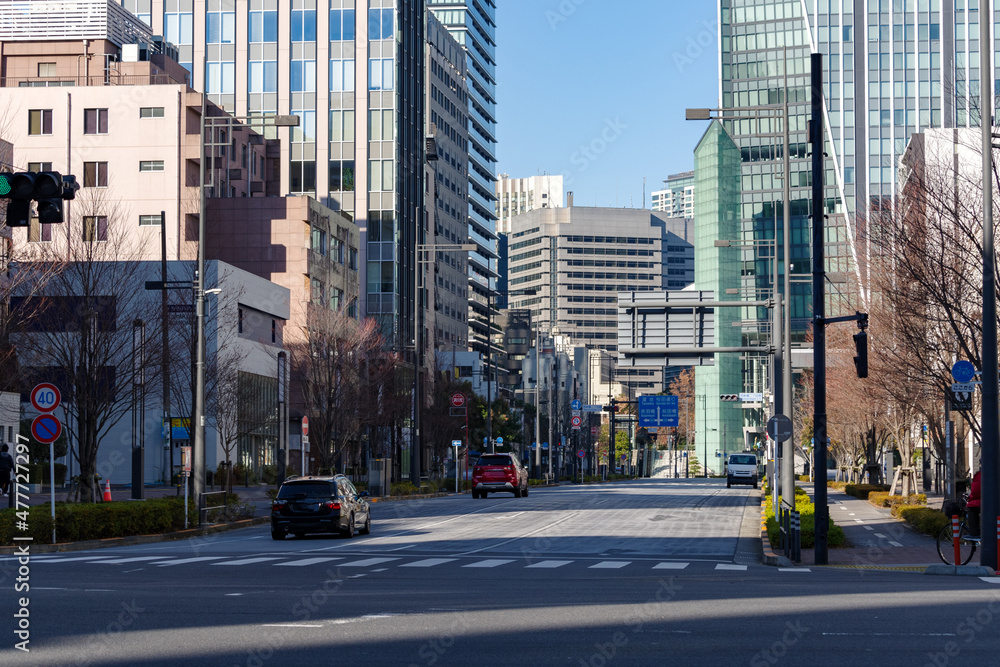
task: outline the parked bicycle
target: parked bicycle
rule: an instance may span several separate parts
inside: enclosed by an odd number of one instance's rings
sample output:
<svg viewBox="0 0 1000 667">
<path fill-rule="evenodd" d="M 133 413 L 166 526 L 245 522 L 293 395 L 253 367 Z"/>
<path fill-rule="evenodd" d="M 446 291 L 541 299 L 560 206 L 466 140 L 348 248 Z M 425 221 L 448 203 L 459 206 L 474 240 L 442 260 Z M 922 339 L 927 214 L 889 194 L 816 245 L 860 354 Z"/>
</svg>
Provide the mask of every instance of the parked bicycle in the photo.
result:
<svg viewBox="0 0 1000 667">
<path fill-rule="evenodd" d="M 944 563 L 951 565 L 965 565 L 972 559 L 980 542 L 980 536 L 970 534 L 967 524 L 967 506 L 968 494 L 962 496 L 959 508 L 961 519 L 959 529 L 959 563 L 953 563 L 955 555 L 953 527 L 950 521 L 939 533 L 937 539 L 937 549 L 939 556 Z"/>
</svg>

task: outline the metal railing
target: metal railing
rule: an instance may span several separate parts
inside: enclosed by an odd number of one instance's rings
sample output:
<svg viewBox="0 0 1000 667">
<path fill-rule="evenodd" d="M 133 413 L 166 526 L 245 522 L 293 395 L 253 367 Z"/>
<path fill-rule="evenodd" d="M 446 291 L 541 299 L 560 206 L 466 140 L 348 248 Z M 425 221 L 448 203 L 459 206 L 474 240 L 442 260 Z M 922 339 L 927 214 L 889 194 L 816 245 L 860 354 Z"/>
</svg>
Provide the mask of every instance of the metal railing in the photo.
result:
<svg viewBox="0 0 1000 667">
<path fill-rule="evenodd" d="M 183 82 L 179 82 L 169 75 L 165 74 L 137 75 L 124 75 L 112 73 L 98 75 L 86 76 L 34 77 L 0 77 L 0 87 L 42 87 L 85 86 L 124 86 L 147 85 L 183 85 Z"/>
<path fill-rule="evenodd" d="M 224 509 L 224 514 L 228 515 L 228 493 L 224 490 L 216 491 L 204 492 L 200 494 L 202 502 L 198 504 L 202 506 L 199 518 L 199 525 L 204 525 L 207 521 L 208 512 L 211 510 Z M 205 506 L 207 496 L 217 495 L 222 493 L 223 499 L 223 504 L 216 506 Z"/>
</svg>

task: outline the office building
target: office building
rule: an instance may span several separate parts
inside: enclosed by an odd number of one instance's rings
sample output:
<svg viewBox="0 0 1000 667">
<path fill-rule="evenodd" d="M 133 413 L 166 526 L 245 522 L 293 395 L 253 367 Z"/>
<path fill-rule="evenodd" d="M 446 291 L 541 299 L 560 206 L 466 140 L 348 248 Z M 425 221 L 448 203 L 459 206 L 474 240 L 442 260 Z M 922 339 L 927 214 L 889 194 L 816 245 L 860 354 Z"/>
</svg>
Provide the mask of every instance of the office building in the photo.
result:
<svg viewBox="0 0 1000 667">
<path fill-rule="evenodd" d="M 541 175 L 522 178 L 512 178 L 506 174 L 499 174 L 496 184 L 496 196 L 497 230 L 498 234 L 510 234 L 511 218 L 519 214 L 538 208 L 563 207 L 563 175 Z"/>
<path fill-rule="evenodd" d="M 415 239 L 424 204 L 424 35 L 423 3 L 418 0 L 363 2 L 356 0 L 247 0 L 122 0 L 122 4 L 179 49 L 179 61 L 190 70 L 193 88 L 206 91 L 212 101 L 237 116 L 276 114 L 298 115 L 302 123 L 281 141 L 281 194 L 306 194 L 356 222 L 361 232 L 362 314 L 377 319 L 390 345 L 402 350 L 412 345 L 414 322 Z"/>
<path fill-rule="evenodd" d="M 426 30 L 427 48 L 425 65 L 426 79 L 425 104 L 426 135 L 433 146 L 433 160 L 428 153 L 428 164 L 431 172 L 426 193 L 428 221 L 428 242 L 437 245 L 421 268 L 424 273 L 424 285 L 428 287 L 425 328 L 432 350 L 467 350 L 469 338 L 469 252 L 450 249 L 468 243 L 469 134 L 468 119 L 467 57 L 461 45 L 433 13 L 428 12 Z"/>
<path fill-rule="evenodd" d="M 495 206 L 496 154 L 496 0 L 426 0 L 427 10 L 433 13 L 463 47 L 466 55 L 468 140 L 468 240 L 477 246 L 469 255 L 469 333 L 470 347 L 485 354 L 487 331 L 497 332 L 493 321 L 496 310 L 497 243 Z"/>
<path fill-rule="evenodd" d="M 668 176 L 664 183 L 664 189 L 652 192 L 651 210 L 664 212 L 673 217 L 694 218 L 694 172 L 690 171 Z"/>
</svg>

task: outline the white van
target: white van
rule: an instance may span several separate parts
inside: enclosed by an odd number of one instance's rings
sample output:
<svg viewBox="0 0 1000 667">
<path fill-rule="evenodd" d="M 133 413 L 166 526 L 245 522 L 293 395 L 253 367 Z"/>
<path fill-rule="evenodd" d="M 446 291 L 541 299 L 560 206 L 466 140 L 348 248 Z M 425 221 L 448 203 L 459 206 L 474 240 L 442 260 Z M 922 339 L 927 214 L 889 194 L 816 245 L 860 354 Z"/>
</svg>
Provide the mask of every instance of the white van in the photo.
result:
<svg viewBox="0 0 1000 667">
<path fill-rule="evenodd" d="M 732 484 L 752 484 L 754 489 L 758 488 L 758 467 L 756 454 L 751 453 L 729 454 L 727 469 L 727 488 L 731 488 Z"/>
</svg>

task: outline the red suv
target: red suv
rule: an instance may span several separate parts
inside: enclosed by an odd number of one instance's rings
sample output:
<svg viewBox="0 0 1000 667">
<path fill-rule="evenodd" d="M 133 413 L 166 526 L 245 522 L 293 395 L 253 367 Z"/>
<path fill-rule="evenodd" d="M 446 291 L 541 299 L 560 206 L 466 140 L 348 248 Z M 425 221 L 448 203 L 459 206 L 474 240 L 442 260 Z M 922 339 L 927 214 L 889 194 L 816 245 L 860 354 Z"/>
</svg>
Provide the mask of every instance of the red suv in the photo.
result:
<svg viewBox="0 0 1000 667">
<path fill-rule="evenodd" d="M 472 474 L 472 498 L 485 498 L 489 492 L 512 492 L 515 497 L 526 497 L 528 493 L 528 474 L 515 455 L 507 453 L 482 454 L 475 464 Z"/>
</svg>

